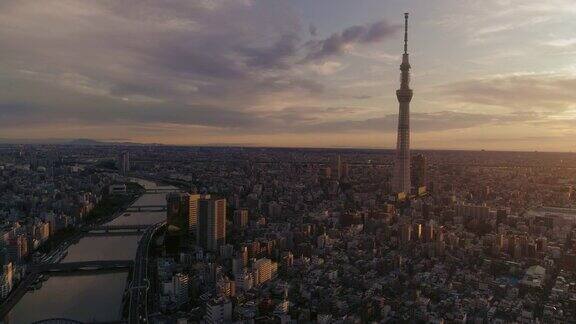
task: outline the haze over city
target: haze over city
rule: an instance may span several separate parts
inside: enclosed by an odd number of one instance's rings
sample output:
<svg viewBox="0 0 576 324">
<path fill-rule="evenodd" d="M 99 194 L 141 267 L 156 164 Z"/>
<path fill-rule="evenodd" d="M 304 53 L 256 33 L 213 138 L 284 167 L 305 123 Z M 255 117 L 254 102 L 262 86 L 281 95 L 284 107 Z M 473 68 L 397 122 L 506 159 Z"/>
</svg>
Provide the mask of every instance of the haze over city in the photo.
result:
<svg viewBox="0 0 576 324">
<path fill-rule="evenodd" d="M 391 1 L 371 0 L 268 1 L 234 0 L 171 1 L 96 1 L 50 0 L 41 2 L 8 0 L 0 2 L 0 141 L 5 142 L 44 142 L 82 138 L 106 141 L 195 145 L 394 148 L 398 110 L 394 91 L 398 86 L 402 21 L 400 13 L 411 12 L 411 37 L 410 48 L 414 97 L 411 104 L 412 148 L 433 149 L 573 151 L 576 120 L 576 71 L 575 54 L 576 2 L 569 0 L 437 0 Z"/>
</svg>

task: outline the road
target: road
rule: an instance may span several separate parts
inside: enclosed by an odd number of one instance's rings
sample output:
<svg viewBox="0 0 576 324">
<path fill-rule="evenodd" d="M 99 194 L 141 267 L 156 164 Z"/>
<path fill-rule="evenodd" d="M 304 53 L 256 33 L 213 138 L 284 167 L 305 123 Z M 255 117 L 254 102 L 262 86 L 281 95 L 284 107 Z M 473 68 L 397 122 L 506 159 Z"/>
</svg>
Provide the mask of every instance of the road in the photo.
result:
<svg viewBox="0 0 576 324">
<path fill-rule="evenodd" d="M 148 322 L 147 295 L 149 289 L 148 270 L 148 256 L 151 240 L 157 230 L 164 225 L 164 222 L 155 225 L 147 230 L 142 237 L 137 248 L 132 277 L 132 281 L 129 288 L 130 292 L 130 296 L 128 320 L 129 323 L 143 323 Z"/>
</svg>

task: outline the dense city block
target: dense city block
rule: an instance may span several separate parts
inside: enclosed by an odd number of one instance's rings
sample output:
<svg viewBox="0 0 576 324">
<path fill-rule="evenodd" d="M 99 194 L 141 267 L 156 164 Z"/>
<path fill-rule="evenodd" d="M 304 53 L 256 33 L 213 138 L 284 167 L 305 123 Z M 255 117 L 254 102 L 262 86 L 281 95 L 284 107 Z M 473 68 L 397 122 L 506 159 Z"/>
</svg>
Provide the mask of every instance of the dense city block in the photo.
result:
<svg viewBox="0 0 576 324">
<path fill-rule="evenodd" d="M 105 208 L 107 213 L 157 207 L 153 206 L 127 207 L 134 198 L 146 192 L 134 179 L 144 179 L 170 185 L 173 189 L 161 194 L 157 203 L 162 219 L 138 249 L 135 268 L 145 272 L 130 274 L 128 282 L 140 277 L 141 286 L 127 282 L 128 300 L 136 289 L 145 288 L 142 314 L 150 321 L 229 322 L 295 322 L 342 323 L 423 321 L 430 322 L 567 322 L 576 317 L 576 211 L 573 187 L 576 182 L 576 155 L 567 153 L 434 151 L 413 151 L 411 193 L 399 196 L 391 189 L 393 150 L 348 150 L 94 145 L 90 146 L 3 146 L 0 164 L 0 212 L 2 216 L 2 298 L 6 299 L 38 264 L 58 262 L 68 245 L 90 225 L 94 230 L 104 216 L 93 216 L 96 209 Z"/>
</svg>

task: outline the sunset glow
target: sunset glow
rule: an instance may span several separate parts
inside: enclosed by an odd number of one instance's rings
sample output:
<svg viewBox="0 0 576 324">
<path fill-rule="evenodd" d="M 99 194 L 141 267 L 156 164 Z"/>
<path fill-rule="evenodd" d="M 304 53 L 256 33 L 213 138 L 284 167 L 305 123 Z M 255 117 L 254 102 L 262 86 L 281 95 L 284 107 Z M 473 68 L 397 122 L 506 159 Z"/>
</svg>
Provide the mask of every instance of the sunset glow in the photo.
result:
<svg viewBox="0 0 576 324">
<path fill-rule="evenodd" d="M 394 147 L 397 115 L 396 92 L 402 48 L 402 12 L 411 12 L 411 41 L 412 87 L 417 94 L 411 103 L 413 148 L 569 151 L 575 150 L 576 100 L 576 43 L 573 32 L 576 28 L 576 4 L 571 0 L 490 0 L 388 1 L 374 0 L 264 1 L 250 0 L 172 1 L 161 5 L 154 2 L 49 0 L 41 2 L 8 0 L 0 2 L 0 137 L 4 142 L 43 141 L 82 138 L 110 141 L 177 144 L 319 147 Z"/>
</svg>

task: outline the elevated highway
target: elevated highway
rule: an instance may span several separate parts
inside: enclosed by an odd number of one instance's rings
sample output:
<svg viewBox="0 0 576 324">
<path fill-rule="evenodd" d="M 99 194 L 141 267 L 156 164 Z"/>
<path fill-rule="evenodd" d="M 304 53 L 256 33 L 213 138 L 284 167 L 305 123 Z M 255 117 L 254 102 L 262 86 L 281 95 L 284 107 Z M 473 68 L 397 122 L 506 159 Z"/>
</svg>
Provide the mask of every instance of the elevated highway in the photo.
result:
<svg viewBox="0 0 576 324">
<path fill-rule="evenodd" d="M 150 244 L 153 237 L 157 230 L 164 226 L 166 222 L 162 222 L 153 226 L 145 232 L 139 243 L 133 268 L 132 281 L 129 288 L 130 301 L 129 302 L 128 323 L 132 324 L 148 322 L 148 298 L 147 294 L 149 289 L 148 270 L 148 257 Z"/>
</svg>

